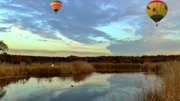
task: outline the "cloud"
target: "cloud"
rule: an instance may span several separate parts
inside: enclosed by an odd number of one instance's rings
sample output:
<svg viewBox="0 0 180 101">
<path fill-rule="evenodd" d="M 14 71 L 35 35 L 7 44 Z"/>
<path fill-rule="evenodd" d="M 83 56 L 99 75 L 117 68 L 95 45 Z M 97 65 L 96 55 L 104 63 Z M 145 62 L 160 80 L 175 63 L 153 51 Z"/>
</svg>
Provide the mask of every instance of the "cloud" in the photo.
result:
<svg viewBox="0 0 180 101">
<path fill-rule="evenodd" d="M 180 40 L 176 41 L 168 40 L 157 40 L 151 39 L 153 40 L 143 40 L 127 41 L 118 41 L 117 43 L 111 44 L 108 48 L 115 55 L 123 54 L 124 55 L 157 55 L 162 54 L 160 55 L 168 54 L 166 55 L 176 54 L 180 54 L 180 48 L 179 46 Z"/>
<path fill-rule="evenodd" d="M 111 54 L 109 50 L 108 51 L 106 47 L 110 44 L 108 43 L 96 43 L 92 45 L 89 45 L 81 43 L 78 42 L 67 38 L 57 32 L 55 32 L 55 33 L 59 39 L 63 39 L 61 40 L 57 40 L 46 38 L 44 38 L 32 33 L 31 31 L 21 29 L 21 28 L 17 26 L 13 26 L 9 31 L 10 32 L 5 32 L 1 34 L 0 35 L 0 39 L 5 41 L 4 42 L 9 46 L 9 52 L 12 54 L 34 55 L 38 55 L 38 54 L 42 56 L 42 55 L 49 56 L 62 56 L 77 55 L 83 56 L 87 55 L 89 56 L 96 55 L 94 56 L 101 55 L 109 55 Z"/>
<path fill-rule="evenodd" d="M 6 5 L 1 5 L 6 11 L 7 17 L 5 21 L 4 19 L 4 23 L 7 23 L 16 24 L 20 26 L 25 29 L 32 31 L 34 33 L 39 35 L 43 37 L 55 39 L 57 38 L 57 36 L 53 34 L 54 30 L 59 31 L 65 36 L 70 39 L 80 42 L 85 43 L 94 43 L 94 40 L 87 38 L 90 37 L 102 37 L 105 39 L 109 40 L 113 40 L 112 36 L 110 36 L 105 33 L 93 28 L 100 25 L 104 25 L 120 20 L 118 19 L 123 19 L 128 16 L 143 14 L 140 12 L 140 8 L 134 11 L 132 8 L 137 8 L 139 4 L 140 5 L 137 1 L 131 2 L 125 2 L 125 0 L 109 1 L 105 0 L 105 1 L 98 0 L 95 2 L 90 1 L 86 0 L 75 0 L 71 1 L 67 0 L 63 2 L 63 6 L 62 10 L 59 11 L 58 15 L 55 15 L 49 6 L 50 2 L 50 1 L 46 2 L 38 1 L 35 2 L 31 0 L 24 2 L 25 1 L 15 0 L 10 2 L 8 6 Z M 17 13 L 8 14 L 8 12 L 12 12 L 12 10 L 16 12 Z M 131 6 L 134 5 L 136 6 Z"/>
<path fill-rule="evenodd" d="M 86 0 L 62 0 L 63 8 L 57 13 L 59 14 L 54 14 L 54 11 L 50 9 L 50 1 L 36 0 L 37 1 L 31 0 L 26 1 L 18 0 L 1 0 L 0 3 L 1 12 L 0 13 L 0 21 L 3 25 L 0 29 L 1 32 L 7 32 L 12 26 L 17 26 L 23 30 L 29 31 L 36 36 L 37 40 L 43 42 L 48 42 L 45 40 L 52 40 L 57 42 L 61 42 L 61 45 L 71 47 L 83 52 L 82 49 L 89 48 L 96 50 L 97 46 L 106 51 L 106 53 L 117 55 L 125 55 L 148 54 L 155 54 L 162 53 L 166 54 L 173 53 L 180 47 L 178 45 L 180 37 L 180 25 L 179 18 L 180 14 L 178 0 L 163 0 L 167 3 L 169 10 L 166 17 L 159 22 L 159 27 L 157 28 L 152 20 L 147 16 L 145 10 L 149 0 L 141 0 L 143 1 L 135 0 L 128 2 L 125 0 L 98 0 L 94 1 Z M 131 50 L 131 46 L 132 47 L 137 50 Z M 168 43 L 168 47 L 162 47 L 167 45 Z M 77 46 L 76 48 L 73 46 Z"/>
<path fill-rule="evenodd" d="M 68 38 L 73 39 L 73 40 L 85 43 L 92 43 L 92 40 L 88 38 L 88 36 L 92 36 L 96 37 L 97 36 L 101 36 L 107 38 L 109 37 L 102 32 L 98 31 L 93 28 L 92 27 L 96 21 L 100 20 L 104 13 L 102 13 L 92 18 L 95 13 L 89 8 L 89 11 L 84 9 L 80 9 L 82 8 L 86 8 L 88 6 L 94 5 L 94 4 L 93 3 L 80 5 L 82 6 L 80 8 L 76 5 L 78 1 L 70 2 L 69 1 L 68 6 L 65 2 L 64 7 L 61 12 L 60 10 L 59 15 L 55 15 L 49 6 L 50 2 L 43 2 L 44 5 L 38 5 L 43 3 L 41 2 L 43 1 L 37 1 L 35 2 L 31 0 L 26 2 L 18 0 L 14 1 L 10 1 L 12 2 L 8 5 L 0 5 L 5 11 L 3 15 L 7 15 L 4 18 L 3 23 L 14 24 L 20 26 L 24 29 L 30 30 L 31 31 L 35 34 L 37 34 L 43 37 L 55 39 L 59 40 L 57 36 L 53 34 L 55 32 L 53 31 L 58 31 L 62 32 L 62 34 Z M 98 4 L 94 6 L 97 6 L 98 8 Z M 106 13 L 107 15 L 110 13 Z M 11 12 L 13 13 L 8 13 Z M 95 18 L 97 17 L 98 19 Z"/>
<path fill-rule="evenodd" d="M 70 51 L 72 50 L 68 51 L 64 50 L 63 52 L 63 50 L 55 51 L 37 50 L 30 50 L 22 49 L 24 50 L 20 49 L 12 49 L 7 52 L 10 54 L 19 55 L 19 54 L 23 55 L 36 56 L 64 56 L 64 57 L 72 55 L 79 56 L 98 56 L 102 55 L 100 56 L 104 55 L 102 56 L 106 55 L 109 56 L 107 55 L 111 55 L 111 54 L 104 52 L 98 52 L 100 53 L 96 52 L 88 52 L 74 51 L 75 50 Z"/>
<path fill-rule="evenodd" d="M 179 4 L 177 4 L 178 1 L 176 0 L 172 1 L 168 0 L 164 1 L 167 2 L 169 9 L 167 16 L 159 22 L 159 27 L 156 27 L 154 23 L 151 19 L 146 16 L 137 16 L 138 19 L 136 20 L 132 17 L 125 19 L 127 25 L 133 25 L 134 30 L 135 28 L 134 34 L 136 35 L 140 35 L 141 37 L 140 39 L 136 40 L 122 40 L 124 39 L 117 41 L 117 40 L 108 47 L 109 50 L 115 55 L 145 55 L 143 54 L 149 55 L 168 54 L 180 54 L 179 49 L 180 51 L 180 46 L 177 44 L 180 44 L 180 24 L 178 21 L 180 14 L 178 10 Z M 134 25 L 137 25 L 136 28 Z M 127 29 L 124 31 L 128 31 Z"/>
<path fill-rule="evenodd" d="M 0 32 L 8 32 L 10 28 L 6 27 L 0 27 Z"/>
<path fill-rule="evenodd" d="M 133 29 L 130 29 L 126 28 L 122 30 L 126 32 L 128 33 L 131 34 L 133 33 Z"/>
</svg>

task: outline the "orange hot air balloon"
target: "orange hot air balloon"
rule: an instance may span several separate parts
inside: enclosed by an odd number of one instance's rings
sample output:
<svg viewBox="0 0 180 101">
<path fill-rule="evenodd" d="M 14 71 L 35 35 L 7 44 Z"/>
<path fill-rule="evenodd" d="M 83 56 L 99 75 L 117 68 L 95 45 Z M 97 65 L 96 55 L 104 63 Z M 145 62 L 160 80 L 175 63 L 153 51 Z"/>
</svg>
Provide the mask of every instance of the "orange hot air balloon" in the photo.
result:
<svg viewBox="0 0 180 101">
<path fill-rule="evenodd" d="M 165 2 L 164 2 L 160 0 L 154 0 L 149 3 L 148 4 L 146 10 L 147 15 L 153 20 L 156 22 L 156 26 L 158 26 L 158 22 L 166 16 L 168 9 L 168 8 Z"/>
<path fill-rule="evenodd" d="M 62 2 L 60 1 L 53 1 L 53 3 L 52 1 L 50 5 L 51 9 L 53 9 L 55 12 L 56 14 L 62 7 Z"/>
</svg>

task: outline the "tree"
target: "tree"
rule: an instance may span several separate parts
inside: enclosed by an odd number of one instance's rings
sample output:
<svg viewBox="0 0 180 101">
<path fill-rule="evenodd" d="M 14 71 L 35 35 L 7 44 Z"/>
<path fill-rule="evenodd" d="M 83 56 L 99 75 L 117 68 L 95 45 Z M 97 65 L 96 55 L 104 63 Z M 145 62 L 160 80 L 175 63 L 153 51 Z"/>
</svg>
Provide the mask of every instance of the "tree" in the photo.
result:
<svg viewBox="0 0 180 101">
<path fill-rule="evenodd" d="M 6 53 L 4 52 L 8 50 L 8 46 L 2 41 L 0 41 L 0 51 L 2 51 L 4 53 Z"/>
</svg>

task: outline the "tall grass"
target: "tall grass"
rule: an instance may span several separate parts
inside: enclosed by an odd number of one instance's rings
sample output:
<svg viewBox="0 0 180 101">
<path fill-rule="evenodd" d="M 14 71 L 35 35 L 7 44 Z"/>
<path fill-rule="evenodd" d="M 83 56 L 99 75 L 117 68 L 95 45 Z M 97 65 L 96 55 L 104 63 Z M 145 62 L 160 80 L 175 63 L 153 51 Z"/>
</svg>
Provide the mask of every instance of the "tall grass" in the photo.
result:
<svg viewBox="0 0 180 101">
<path fill-rule="evenodd" d="M 96 72 L 105 73 L 113 73 L 128 72 L 140 72 L 142 66 L 140 65 L 142 64 L 128 63 L 93 63 L 94 69 L 95 67 Z"/>
<path fill-rule="evenodd" d="M 9 77 L 26 76 L 55 76 L 63 74 L 67 74 L 82 73 L 89 73 L 94 72 L 94 67 L 90 64 L 86 62 L 78 61 L 74 62 L 68 63 L 55 63 L 52 67 L 52 63 L 44 63 L 42 64 L 38 63 L 34 63 L 30 65 L 24 64 L 17 65 L 5 63 L 0 64 L 0 77 Z"/>
<path fill-rule="evenodd" d="M 162 67 L 162 63 L 152 63 L 146 62 L 142 64 L 141 67 L 141 71 L 144 72 L 152 72 L 156 74 L 159 74 Z"/>
<path fill-rule="evenodd" d="M 146 96 L 145 94 L 144 101 L 180 101 L 180 62 L 169 62 L 167 63 L 161 63 L 162 68 L 160 69 L 159 74 L 161 76 L 164 83 L 162 85 L 162 90 L 160 91 L 149 92 Z"/>
<path fill-rule="evenodd" d="M 89 63 L 81 61 L 74 61 L 76 62 L 66 63 L 56 63 L 52 65 L 52 63 L 33 63 L 30 65 L 26 64 L 22 64 L 24 63 L 18 65 L 5 63 L 1 63 L 0 66 L 0 77 L 8 77 L 27 76 L 55 76 L 63 74 L 67 74 L 82 73 L 100 72 L 101 73 L 111 73 L 130 72 L 145 72 L 150 71 L 152 72 L 157 71 L 159 70 L 159 66 L 150 64 L 144 64 L 126 63 L 115 63 L 117 64 L 111 63 Z"/>
</svg>

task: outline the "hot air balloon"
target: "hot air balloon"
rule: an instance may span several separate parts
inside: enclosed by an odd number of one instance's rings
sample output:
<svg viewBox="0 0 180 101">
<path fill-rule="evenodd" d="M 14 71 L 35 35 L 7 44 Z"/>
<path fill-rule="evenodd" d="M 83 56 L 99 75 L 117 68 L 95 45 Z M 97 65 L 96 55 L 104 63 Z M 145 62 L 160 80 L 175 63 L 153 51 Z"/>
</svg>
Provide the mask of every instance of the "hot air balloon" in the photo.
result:
<svg viewBox="0 0 180 101">
<path fill-rule="evenodd" d="M 146 10 L 147 15 L 153 20 L 155 21 L 156 25 L 157 26 L 158 26 L 158 22 L 162 19 L 163 19 L 166 14 L 167 14 L 168 8 L 165 2 L 164 2 L 160 0 L 154 0 L 149 3 L 148 4 Z"/>
<path fill-rule="evenodd" d="M 62 7 L 62 2 L 60 1 L 52 1 L 50 5 L 51 6 L 51 10 L 52 8 L 55 12 L 56 14 L 57 12 L 57 11 L 61 9 Z"/>
</svg>

